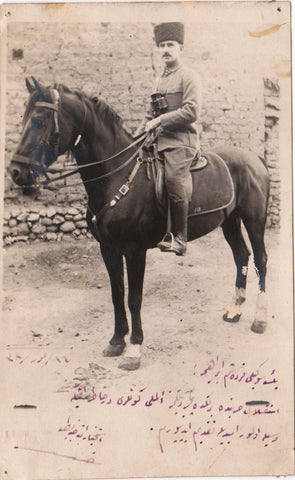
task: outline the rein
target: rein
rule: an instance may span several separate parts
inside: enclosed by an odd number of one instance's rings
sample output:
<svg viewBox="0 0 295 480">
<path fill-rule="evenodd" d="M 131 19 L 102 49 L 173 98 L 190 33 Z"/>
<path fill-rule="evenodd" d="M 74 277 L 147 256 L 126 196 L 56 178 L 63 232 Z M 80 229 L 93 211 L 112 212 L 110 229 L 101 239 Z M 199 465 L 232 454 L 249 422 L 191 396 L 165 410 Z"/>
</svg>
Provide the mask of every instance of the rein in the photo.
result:
<svg viewBox="0 0 295 480">
<path fill-rule="evenodd" d="M 50 179 L 46 172 L 51 173 L 44 163 L 44 155 L 46 150 L 49 146 L 49 139 L 50 133 L 48 134 L 51 116 L 45 131 L 46 135 L 45 141 L 43 140 L 44 134 L 38 148 L 43 150 L 40 164 L 32 162 L 28 159 L 19 155 L 14 157 L 17 162 L 25 164 L 29 166 L 42 167 L 45 173 L 45 180 L 34 184 L 37 186 L 46 186 L 50 184 L 74 175 L 81 172 L 82 169 L 105 163 L 118 157 L 132 148 L 137 145 L 140 144 L 136 151 L 132 154 L 130 158 L 121 165 L 113 170 L 102 175 L 84 181 L 84 183 L 88 183 L 101 180 L 109 177 L 124 169 L 137 155 L 147 142 L 149 137 L 149 133 L 145 133 L 139 136 L 129 145 L 115 154 L 105 159 L 99 161 L 86 164 L 75 167 L 68 172 Z M 42 101 L 35 102 L 35 107 L 44 108 L 51 110 L 53 114 L 53 118 L 54 128 L 53 132 L 54 140 L 54 147 L 56 158 L 58 157 L 58 137 L 59 133 L 58 118 L 58 110 L 60 99 L 60 95 L 57 89 L 53 87 L 50 91 L 53 103 Z M 87 112 L 87 108 L 83 98 L 78 95 L 84 106 L 84 118 L 82 127 L 74 143 L 74 147 L 77 147 L 81 140 L 86 120 Z M 21 188 L 27 187 L 24 184 Z"/>
<path fill-rule="evenodd" d="M 104 160 L 86 164 L 77 167 L 70 171 L 55 178 L 49 179 L 43 182 L 40 182 L 40 185 L 46 185 L 60 180 L 71 176 L 80 172 L 83 168 L 91 167 L 95 165 L 99 165 L 107 162 L 113 159 L 118 157 L 142 141 L 142 143 L 132 155 L 129 159 L 120 166 L 110 172 L 88 180 L 84 180 L 84 183 L 89 183 L 93 181 L 98 181 L 105 178 L 109 177 L 114 174 L 118 172 L 127 166 L 135 157 L 144 146 L 147 140 L 148 134 L 143 134 L 137 139 L 125 148 L 114 155 Z"/>
</svg>

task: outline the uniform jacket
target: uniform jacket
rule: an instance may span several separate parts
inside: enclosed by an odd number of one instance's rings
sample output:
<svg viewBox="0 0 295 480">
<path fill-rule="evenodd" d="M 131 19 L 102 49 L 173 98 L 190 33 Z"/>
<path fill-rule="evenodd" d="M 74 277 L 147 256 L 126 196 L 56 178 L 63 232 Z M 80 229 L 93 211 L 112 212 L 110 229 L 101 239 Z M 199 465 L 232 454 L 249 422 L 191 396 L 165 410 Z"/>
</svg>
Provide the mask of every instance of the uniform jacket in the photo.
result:
<svg viewBox="0 0 295 480">
<path fill-rule="evenodd" d="M 162 74 L 156 81 L 152 93 L 166 94 L 169 106 L 167 113 L 162 113 L 159 117 L 161 124 L 158 131 L 158 151 L 162 151 L 169 148 L 187 146 L 197 150 L 199 146 L 200 123 L 199 122 L 201 107 L 201 85 L 199 77 L 191 70 L 181 65 L 172 70 L 166 68 Z M 145 116 L 135 134 L 138 135 L 144 132 L 145 123 L 153 118 L 151 107 L 149 107 Z"/>
</svg>

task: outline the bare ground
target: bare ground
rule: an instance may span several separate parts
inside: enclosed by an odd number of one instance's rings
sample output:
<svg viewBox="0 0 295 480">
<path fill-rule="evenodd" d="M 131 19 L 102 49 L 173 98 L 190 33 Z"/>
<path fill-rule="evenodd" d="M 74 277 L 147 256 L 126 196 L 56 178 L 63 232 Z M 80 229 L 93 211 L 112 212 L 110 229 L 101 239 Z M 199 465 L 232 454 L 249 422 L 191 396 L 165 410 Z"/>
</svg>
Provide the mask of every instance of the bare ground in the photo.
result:
<svg viewBox="0 0 295 480">
<path fill-rule="evenodd" d="M 95 363 L 106 369 L 110 378 L 130 374 L 117 371 L 118 359 L 103 358 L 102 353 L 113 333 L 113 315 L 108 276 L 100 254 L 98 244 L 93 240 L 77 241 L 72 240 L 59 243 L 35 243 L 28 245 L 14 245 L 4 252 L 4 328 L 7 335 L 7 343 L 33 344 L 40 340 L 54 344 L 73 345 L 76 359 L 87 364 Z M 148 252 L 142 312 L 145 339 L 142 349 L 142 369 L 163 364 L 173 366 L 178 363 L 184 352 L 190 352 L 195 360 L 210 358 L 216 351 L 227 357 L 247 344 L 249 349 L 266 342 L 263 338 L 274 334 L 275 308 L 270 301 L 269 317 L 271 321 L 268 329 L 264 335 L 253 334 L 250 330 L 255 310 L 257 280 L 251 260 L 248 284 L 248 298 L 239 324 L 229 324 L 221 320 L 224 309 L 231 301 L 234 288 L 235 268 L 230 249 L 223 239 L 222 232 L 218 230 L 204 238 L 191 243 L 186 257 L 179 257 L 154 250 Z M 278 246 L 278 232 L 268 231 L 266 241 L 269 257 L 267 285 L 270 299 L 275 298 L 276 280 L 276 250 Z"/>
</svg>

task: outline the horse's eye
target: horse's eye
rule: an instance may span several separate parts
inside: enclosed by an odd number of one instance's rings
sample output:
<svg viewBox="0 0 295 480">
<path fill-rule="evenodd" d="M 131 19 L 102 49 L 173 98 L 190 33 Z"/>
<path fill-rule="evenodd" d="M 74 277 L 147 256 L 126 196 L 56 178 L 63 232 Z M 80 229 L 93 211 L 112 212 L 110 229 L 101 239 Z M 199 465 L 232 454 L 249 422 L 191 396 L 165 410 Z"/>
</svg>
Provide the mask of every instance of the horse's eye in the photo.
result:
<svg viewBox="0 0 295 480">
<path fill-rule="evenodd" d="M 43 123 L 41 119 L 35 118 L 33 118 L 32 121 L 32 126 L 36 128 L 41 129 L 43 127 Z"/>
</svg>

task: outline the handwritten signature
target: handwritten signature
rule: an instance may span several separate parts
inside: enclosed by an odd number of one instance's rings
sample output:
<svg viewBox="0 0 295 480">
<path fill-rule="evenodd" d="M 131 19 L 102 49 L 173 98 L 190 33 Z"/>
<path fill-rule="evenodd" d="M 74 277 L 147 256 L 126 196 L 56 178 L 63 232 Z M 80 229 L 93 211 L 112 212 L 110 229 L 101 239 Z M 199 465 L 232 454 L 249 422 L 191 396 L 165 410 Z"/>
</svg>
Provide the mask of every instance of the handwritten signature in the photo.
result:
<svg viewBox="0 0 295 480">
<path fill-rule="evenodd" d="M 79 419 L 72 423 L 70 416 L 69 416 L 65 425 L 59 428 L 58 432 L 65 434 L 64 440 L 72 440 L 72 438 L 78 439 L 82 439 L 82 440 L 90 443 L 90 446 L 93 446 L 95 441 L 96 442 L 101 444 L 105 435 L 102 428 L 95 424 L 92 428 L 89 424 L 84 423 Z"/>
</svg>

